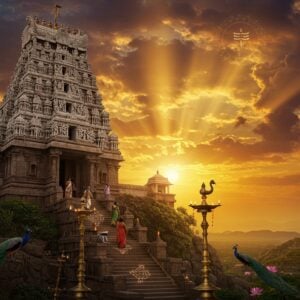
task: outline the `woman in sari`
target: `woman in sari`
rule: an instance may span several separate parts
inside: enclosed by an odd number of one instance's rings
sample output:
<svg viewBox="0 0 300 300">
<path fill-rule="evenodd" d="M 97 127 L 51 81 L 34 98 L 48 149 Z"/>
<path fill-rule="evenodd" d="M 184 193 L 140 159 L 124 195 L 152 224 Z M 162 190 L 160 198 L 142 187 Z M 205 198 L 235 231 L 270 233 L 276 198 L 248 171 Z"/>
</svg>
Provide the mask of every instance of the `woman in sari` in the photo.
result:
<svg viewBox="0 0 300 300">
<path fill-rule="evenodd" d="M 118 219 L 120 215 L 119 207 L 118 206 L 117 202 L 114 202 L 113 207 L 112 205 L 112 210 L 111 225 L 114 226 L 115 226 Z"/>
<path fill-rule="evenodd" d="M 123 219 L 121 218 L 119 218 L 117 224 L 117 244 L 119 248 L 125 248 L 126 246 L 126 238 L 127 232 L 126 225 Z"/>
</svg>

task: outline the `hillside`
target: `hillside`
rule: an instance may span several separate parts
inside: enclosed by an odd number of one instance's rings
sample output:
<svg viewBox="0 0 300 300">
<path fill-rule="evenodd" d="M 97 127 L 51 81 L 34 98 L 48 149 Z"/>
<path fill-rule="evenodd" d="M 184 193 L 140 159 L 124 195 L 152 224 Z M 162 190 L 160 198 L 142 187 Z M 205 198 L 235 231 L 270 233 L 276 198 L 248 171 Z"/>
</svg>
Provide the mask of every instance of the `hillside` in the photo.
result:
<svg viewBox="0 0 300 300">
<path fill-rule="evenodd" d="M 266 242 L 268 241 L 278 243 L 282 243 L 286 241 L 290 240 L 294 238 L 300 238 L 300 233 L 296 232 L 284 231 L 259 230 L 258 230 L 254 231 L 245 232 L 239 231 L 226 231 L 222 233 L 210 233 L 210 240 L 212 241 L 216 240 L 217 241 L 237 241 L 235 242 L 244 241 L 262 241 Z"/>
<path fill-rule="evenodd" d="M 272 249 L 267 251 L 260 256 L 260 261 L 268 265 L 276 265 L 280 272 L 288 273 L 294 275 L 300 276 L 300 238 L 295 238 L 288 241 Z"/>
</svg>

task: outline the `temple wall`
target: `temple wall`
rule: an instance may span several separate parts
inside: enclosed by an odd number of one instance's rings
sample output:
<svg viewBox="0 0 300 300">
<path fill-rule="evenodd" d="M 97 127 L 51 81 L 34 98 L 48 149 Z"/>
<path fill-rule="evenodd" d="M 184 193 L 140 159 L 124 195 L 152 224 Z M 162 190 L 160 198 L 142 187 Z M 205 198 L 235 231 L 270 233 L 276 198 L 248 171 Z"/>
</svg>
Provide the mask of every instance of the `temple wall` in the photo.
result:
<svg viewBox="0 0 300 300">
<path fill-rule="evenodd" d="M 147 187 L 143 186 L 135 185 L 123 184 L 119 184 L 119 188 L 120 194 L 128 194 L 133 196 L 142 197 L 146 197 L 148 192 L 147 189 Z"/>
</svg>

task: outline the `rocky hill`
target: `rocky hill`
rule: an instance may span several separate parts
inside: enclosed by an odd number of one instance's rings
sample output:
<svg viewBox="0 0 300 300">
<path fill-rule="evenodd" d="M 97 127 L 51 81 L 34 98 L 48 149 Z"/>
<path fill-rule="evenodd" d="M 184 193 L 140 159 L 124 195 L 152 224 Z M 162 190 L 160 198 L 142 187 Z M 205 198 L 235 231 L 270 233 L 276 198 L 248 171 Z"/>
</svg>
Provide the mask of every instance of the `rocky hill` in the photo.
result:
<svg viewBox="0 0 300 300">
<path fill-rule="evenodd" d="M 288 273 L 288 274 L 300 276 L 300 238 L 295 238 L 288 241 L 272 249 L 267 251 L 261 256 L 260 260 L 265 264 L 272 265 L 276 265 L 280 272 Z"/>
<path fill-rule="evenodd" d="M 44 300 L 45 299 L 51 299 L 46 295 L 47 293 L 48 287 L 54 288 L 58 270 L 58 263 L 56 259 L 46 255 L 45 246 L 46 246 L 46 242 L 39 240 L 31 240 L 23 249 L 16 252 L 13 255 L 7 256 L 1 267 L 0 278 L 0 299 L 14 299 L 12 293 L 16 293 L 19 287 L 30 287 L 37 297 L 36 299 Z M 43 292 L 37 296 L 38 289 L 45 292 L 45 296 L 42 296 Z M 0 238 L 0 242 L 6 239 Z M 33 299 L 27 297 L 21 299 Z"/>
</svg>

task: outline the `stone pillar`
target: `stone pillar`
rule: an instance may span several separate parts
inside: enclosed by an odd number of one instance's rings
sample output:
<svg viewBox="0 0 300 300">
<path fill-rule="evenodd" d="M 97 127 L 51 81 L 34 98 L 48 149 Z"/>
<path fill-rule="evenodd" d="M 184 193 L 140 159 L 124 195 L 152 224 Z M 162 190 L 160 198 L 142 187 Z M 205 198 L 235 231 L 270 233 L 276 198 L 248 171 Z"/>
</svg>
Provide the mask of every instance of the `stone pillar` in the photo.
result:
<svg viewBox="0 0 300 300">
<path fill-rule="evenodd" d="M 97 162 L 95 165 L 95 199 L 96 199 L 100 200 L 103 196 L 103 189 L 101 185 L 101 179 L 99 174 L 101 169 L 101 165 L 98 159 Z"/>
<path fill-rule="evenodd" d="M 120 166 L 118 163 L 115 167 L 115 179 L 116 183 L 114 184 L 118 185 L 119 183 L 119 172 Z"/>
<path fill-rule="evenodd" d="M 49 152 L 49 174 L 51 185 L 51 187 L 49 191 L 50 195 L 50 203 L 52 203 L 62 198 L 63 196 L 63 191 L 64 187 L 60 187 L 59 184 L 59 172 L 60 156 L 62 153 L 59 149 L 52 148 Z"/>
<path fill-rule="evenodd" d="M 60 150 L 56 149 L 50 149 L 50 172 L 51 182 L 56 184 L 55 185 L 57 188 L 59 185 L 59 172 L 60 156 L 62 153 Z M 62 188 L 64 188 L 63 186 Z"/>
<path fill-rule="evenodd" d="M 176 277 L 181 275 L 182 268 L 183 266 L 183 262 L 182 258 L 168 258 L 168 265 L 167 269 L 168 273 L 173 277 Z"/>
<path fill-rule="evenodd" d="M 127 229 L 129 229 L 133 228 L 133 221 L 134 217 L 132 213 L 131 213 L 126 209 L 125 213 L 123 217 L 124 217 L 124 220 L 126 224 Z"/>
<path fill-rule="evenodd" d="M 80 197 L 78 196 L 82 195 L 82 191 L 81 188 L 82 190 L 81 182 L 82 178 L 81 175 L 82 177 L 81 170 L 81 166 L 80 162 L 77 162 L 76 165 L 76 169 L 75 186 L 76 188 L 75 197 Z"/>
<path fill-rule="evenodd" d="M 11 174 L 11 154 L 7 154 L 5 160 L 5 178 L 8 178 Z"/>
<path fill-rule="evenodd" d="M 114 186 L 118 185 L 118 170 L 120 167 L 117 161 L 110 161 L 108 162 L 107 163 L 107 182 L 110 186 Z"/>
<path fill-rule="evenodd" d="M 165 259 L 166 257 L 166 249 L 167 243 L 163 241 L 160 237 L 160 233 L 158 230 L 157 234 L 157 238 L 156 241 L 155 241 L 150 244 L 150 248 L 153 255 L 155 257 L 159 260 Z"/>
<path fill-rule="evenodd" d="M 94 194 L 95 190 L 95 185 L 97 180 L 96 171 L 96 167 L 97 159 L 95 156 L 91 155 L 87 155 L 86 158 L 86 159 L 88 162 L 88 169 L 89 167 L 88 174 L 88 185 L 90 185 L 91 189 L 91 190 Z"/>
<path fill-rule="evenodd" d="M 90 183 L 91 189 L 93 192 L 95 183 L 94 172 L 95 166 L 93 161 L 90 161 L 90 173 L 89 178 L 90 176 Z"/>
<path fill-rule="evenodd" d="M 107 164 L 107 182 L 111 187 L 114 183 L 113 182 L 113 164 L 109 162 Z"/>
<path fill-rule="evenodd" d="M 132 235 L 134 239 L 135 239 L 140 243 L 146 243 L 147 241 L 147 227 L 142 227 L 140 223 L 138 217 L 136 220 L 135 226 L 133 228 L 129 229 L 130 234 Z"/>
<path fill-rule="evenodd" d="M 18 158 L 20 151 L 16 150 L 12 150 L 14 151 L 11 151 L 10 160 L 10 176 L 16 176 L 18 172 L 17 171 L 18 165 L 17 160 L 18 162 Z"/>
</svg>

